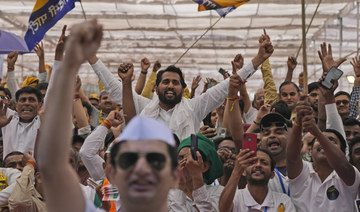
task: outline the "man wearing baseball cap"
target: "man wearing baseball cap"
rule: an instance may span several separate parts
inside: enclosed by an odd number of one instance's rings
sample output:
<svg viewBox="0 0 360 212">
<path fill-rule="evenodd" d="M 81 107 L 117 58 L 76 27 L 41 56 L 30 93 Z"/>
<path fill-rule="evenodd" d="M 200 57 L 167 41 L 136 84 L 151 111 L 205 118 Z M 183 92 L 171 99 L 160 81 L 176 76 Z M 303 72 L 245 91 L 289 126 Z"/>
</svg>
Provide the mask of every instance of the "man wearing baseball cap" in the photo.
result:
<svg viewBox="0 0 360 212">
<path fill-rule="evenodd" d="M 276 163 L 275 170 L 275 177 L 269 180 L 269 189 L 275 192 L 283 193 L 289 195 L 290 191 L 288 185 L 289 180 L 287 176 L 286 167 L 286 153 L 287 145 L 289 134 L 289 128 L 293 126 L 291 122 L 278 113 L 270 113 L 264 116 L 260 122 L 260 148 L 268 150 L 274 159 Z"/>
</svg>

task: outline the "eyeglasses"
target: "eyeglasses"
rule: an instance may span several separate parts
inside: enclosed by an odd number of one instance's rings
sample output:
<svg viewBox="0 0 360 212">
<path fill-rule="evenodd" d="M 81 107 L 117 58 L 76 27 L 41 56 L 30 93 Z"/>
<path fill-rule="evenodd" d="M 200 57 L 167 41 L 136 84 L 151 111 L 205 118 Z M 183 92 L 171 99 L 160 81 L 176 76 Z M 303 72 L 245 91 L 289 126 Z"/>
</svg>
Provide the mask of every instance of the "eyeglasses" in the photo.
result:
<svg viewBox="0 0 360 212">
<path fill-rule="evenodd" d="M 151 168 L 157 171 L 161 171 L 165 166 L 166 162 L 166 157 L 164 154 L 156 152 L 151 152 L 140 154 L 141 153 L 131 152 L 124 152 L 119 155 L 119 156 L 117 161 L 120 168 L 126 170 L 136 165 L 137 162 L 140 157 L 145 157 L 147 162 Z"/>
<path fill-rule="evenodd" d="M 349 101 L 347 100 L 337 100 L 336 103 L 336 105 L 340 105 L 342 103 L 345 105 L 349 104 Z"/>
<path fill-rule="evenodd" d="M 283 129 L 287 130 L 287 126 L 286 123 L 282 122 L 266 122 L 268 123 L 263 123 L 260 127 L 261 131 L 262 130 L 270 129 L 273 125 L 274 126 L 277 128 Z"/>
<path fill-rule="evenodd" d="M 218 150 L 222 150 L 226 149 L 230 150 L 233 154 L 236 154 L 236 152 L 235 148 L 231 148 L 226 146 L 221 146 L 223 147 L 218 148 Z"/>
</svg>

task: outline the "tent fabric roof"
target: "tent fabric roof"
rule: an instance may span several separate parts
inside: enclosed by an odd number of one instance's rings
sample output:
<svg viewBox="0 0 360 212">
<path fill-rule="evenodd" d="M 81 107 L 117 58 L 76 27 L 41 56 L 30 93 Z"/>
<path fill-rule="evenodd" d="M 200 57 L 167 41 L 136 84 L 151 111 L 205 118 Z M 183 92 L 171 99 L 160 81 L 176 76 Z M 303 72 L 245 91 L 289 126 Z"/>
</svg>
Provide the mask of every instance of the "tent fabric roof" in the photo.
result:
<svg viewBox="0 0 360 212">
<path fill-rule="evenodd" d="M 157 60 L 161 61 L 163 67 L 173 64 L 188 47 L 210 26 L 219 18 L 218 14 L 214 11 L 197 12 L 197 5 L 190 0 L 104 0 L 100 1 L 90 0 L 82 0 L 87 19 L 97 18 L 100 23 L 104 25 L 104 38 L 98 55 L 115 75 L 119 64 L 123 62 L 134 62 L 136 69 L 136 73 L 140 72 L 140 60 L 144 57 L 148 57 L 153 63 Z M 177 65 L 184 71 L 187 83 L 191 85 L 192 78 L 199 74 L 204 78 L 211 77 L 221 80 L 222 76 L 216 72 L 221 67 L 230 71 L 231 67 L 230 62 L 238 52 L 245 56 L 245 62 L 249 62 L 257 53 L 258 39 L 264 28 L 271 37 L 275 51 L 270 61 L 277 86 L 284 80 L 287 69 L 286 61 L 288 56 L 295 56 L 302 40 L 301 27 L 301 0 L 282 1 L 278 0 L 268 0 L 264 2 L 252 0 L 250 2 L 238 8 L 216 24 L 188 53 Z M 323 41 L 330 42 L 333 46 L 334 57 L 344 56 L 355 57 L 357 48 L 357 2 L 346 0 L 328 0 L 322 2 L 307 35 L 307 46 L 309 82 L 317 80 L 321 74 L 321 64 L 316 52 Z M 27 23 L 35 2 L 34 0 L 21 0 L 17 1 L 0 0 L 0 28 L 23 37 L 27 28 Z M 76 7 L 54 26 L 45 36 L 46 62 L 52 64 L 55 46 L 64 24 L 70 26 L 84 19 L 80 4 L 76 2 Z M 38 61 L 36 54 L 23 55 L 18 58 L 17 74 L 19 82 L 24 76 L 37 73 Z M 97 84 L 97 78 L 89 65 L 85 63 L 81 69 L 80 74 L 84 84 Z M 254 93 L 262 84 L 261 72 L 259 70 L 247 83 L 249 93 Z M 319 1 L 308 0 L 306 6 L 306 22 L 308 25 Z M 293 78 L 296 83 L 299 74 L 302 70 L 302 52 L 298 58 L 298 65 L 294 73 Z M 341 66 L 345 76 L 353 73 L 349 60 Z M 340 84 L 340 89 L 350 91 L 352 86 L 347 83 L 346 77 L 342 77 Z"/>
</svg>

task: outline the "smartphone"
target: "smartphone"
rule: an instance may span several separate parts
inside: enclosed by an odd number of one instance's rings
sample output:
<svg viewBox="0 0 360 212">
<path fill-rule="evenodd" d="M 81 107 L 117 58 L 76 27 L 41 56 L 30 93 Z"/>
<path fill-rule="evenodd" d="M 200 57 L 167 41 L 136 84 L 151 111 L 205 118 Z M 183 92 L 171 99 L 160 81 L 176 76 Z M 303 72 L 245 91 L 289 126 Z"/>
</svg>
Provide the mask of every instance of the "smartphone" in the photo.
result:
<svg viewBox="0 0 360 212">
<path fill-rule="evenodd" d="M 211 82 L 207 85 L 208 89 L 216 85 L 218 83 L 216 82 Z"/>
<path fill-rule="evenodd" d="M 226 73 L 225 69 L 221 68 L 217 71 L 224 76 Z"/>
<path fill-rule="evenodd" d="M 323 86 L 329 89 L 333 86 L 333 83 L 330 81 L 333 79 L 338 79 L 342 76 L 343 72 L 334 66 L 333 65 L 329 71 L 325 77 L 325 78 L 321 83 Z"/>
<path fill-rule="evenodd" d="M 198 160 L 196 153 L 198 150 L 198 138 L 196 134 L 191 134 L 191 153 L 194 160 Z"/>
<path fill-rule="evenodd" d="M 244 133 L 244 138 L 242 144 L 242 149 L 249 149 L 250 151 L 254 151 L 253 157 L 254 156 L 256 156 L 257 142 L 257 135 L 253 133 Z"/>
</svg>

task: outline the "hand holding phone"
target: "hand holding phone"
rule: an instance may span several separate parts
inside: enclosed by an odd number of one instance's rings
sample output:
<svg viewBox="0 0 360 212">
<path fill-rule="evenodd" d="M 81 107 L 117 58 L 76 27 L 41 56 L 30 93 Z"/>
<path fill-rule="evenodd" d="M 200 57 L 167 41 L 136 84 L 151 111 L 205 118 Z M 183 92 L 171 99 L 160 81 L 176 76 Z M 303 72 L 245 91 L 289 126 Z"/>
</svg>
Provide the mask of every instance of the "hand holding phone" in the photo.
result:
<svg viewBox="0 0 360 212">
<path fill-rule="evenodd" d="M 334 66 L 328 71 L 328 72 L 325 77 L 323 81 L 321 81 L 321 85 L 322 85 L 328 89 L 331 89 L 333 85 L 332 80 L 335 79 L 337 80 L 342 76 L 343 72 L 339 69 Z"/>
<path fill-rule="evenodd" d="M 198 160 L 196 153 L 198 150 L 198 138 L 196 134 L 191 134 L 191 153 L 194 160 Z"/>
<path fill-rule="evenodd" d="M 253 133 L 244 133 L 244 138 L 242 144 L 242 149 L 249 149 L 250 151 L 254 151 L 254 154 L 251 156 L 255 157 L 256 156 L 257 142 L 257 135 Z"/>
</svg>

